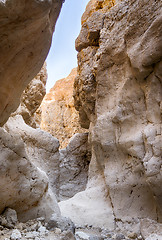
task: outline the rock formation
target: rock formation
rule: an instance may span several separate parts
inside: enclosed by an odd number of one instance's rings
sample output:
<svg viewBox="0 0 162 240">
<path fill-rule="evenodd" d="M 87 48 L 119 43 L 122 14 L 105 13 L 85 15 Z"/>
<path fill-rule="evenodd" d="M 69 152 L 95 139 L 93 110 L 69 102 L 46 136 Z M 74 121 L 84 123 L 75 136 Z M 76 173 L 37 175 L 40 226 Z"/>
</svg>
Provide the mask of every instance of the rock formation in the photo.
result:
<svg viewBox="0 0 162 240">
<path fill-rule="evenodd" d="M 73 92 L 73 88 L 74 80 L 77 74 L 77 70 L 76 68 L 71 71 L 71 72 L 68 77 L 57 81 L 54 86 L 50 91 L 45 97 L 41 105 L 41 123 L 40 125 L 41 129 L 50 132 L 54 137 L 58 138 L 58 139 L 60 143 L 60 148 L 65 148 L 68 144 L 70 138 L 76 133 L 81 133 L 86 132 L 85 129 L 81 128 L 79 122 L 79 115 L 74 106 Z"/>
<path fill-rule="evenodd" d="M 75 81 L 74 88 L 75 107 L 79 111 L 81 124 L 84 128 L 89 128 L 90 132 L 90 140 L 92 147 L 92 159 L 90 165 L 88 185 L 86 191 L 77 194 L 71 199 L 64 201 L 59 204 L 63 215 L 71 217 L 71 219 L 79 224 L 92 224 L 98 226 L 104 226 L 112 229 L 117 227 L 126 232 L 135 232 L 139 235 L 142 220 L 148 219 L 157 223 L 162 222 L 162 180 L 161 139 L 161 115 L 160 117 L 162 91 L 161 87 L 162 75 L 162 64 L 161 60 L 162 56 L 162 27 L 161 2 L 154 0 L 146 1 L 142 0 L 118 1 L 115 6 L 109 8 L 114 1 L 100 0 L 102 1 L 95 1 L 91 0 L 82 19 L 82 29 L 76 41 L 76 49 L 79 51 L 78 56 L 78 75 Z"/>
<path fill-rule="evenodd" d="M 21 95 L 26 86 L 39 71 L 41 68 L 47 55 L 51 42 L 53 30 L 62 5 L 62 1 L 50 1 L 18 0 L 8 1 L 0 0 L 0 17 L 1 21 L 0 36 L 1 40 L 0 45 L 1 50 L 0 61 L 0 79 L 1 83 L 0 92 L 0 127 L 6 122 L 11 113 L 15 111 L 19 104 Z M 49 180 L 45 172 L 41 170 L 36 162 L 36 157 L 42 151 L 43 156 L 43 148 L 49 138 L 51 144 L 46 152 L 50 152 L 50 146 L 53 151 L 59 147 L 57 140 L 47 133 L 42 133 L 39 129 L 35 130 L 29 127 L 23 123 L 23 118 L 16 115 L 13 119 L 17 118 L 17 122 L 10 123 L 10 119 L 4 128 L 0 128 L 0 214 L 9 206 L 17 211 L 19 220 L 24 221 L 29 219 L 38 217 L 43 215 L 48 220 L 53 213 L 60 214 L 55 195 L 49 186 Z M 29 142 L 33 145 L 32 151 L 28 154 L 24 138 L 29 134 Z M 38 141 L 36 135 L 41 141 L 39 151 L 37 148 Z M 29 109 L 30 107 L 27 102 L 24 96 L 23 101 Z M 32 106 L 35 110 L 37 108 L 37 104 Z M 27 135 L 23 132 L 26 127 Z M 37 82 L 35 78 L 34 84 Z"/>
<path fill-rule="evenodd" d="M 11 0 L 13 1 L 0 0 L 0 19 L 1 23 L 0 34 L 0 47 L 1 51 L 0 58 L 0 79 L 1 83 L 0 94 L 0 126 L 2 126 L 7 120 L 11 113 L 15 111 L 19 104 L 20 97 L 27 84 L 34 78 L 41 68 L 44 62 L 50 47 L 55 24 L 62 5 L 62 0 L 51 0 L 53 1 L 45 0 Z"/>
<path fill-rule="evenodd" d="M 41 112 L 40 105 L 46 93 L 45 85 L 46 85 L 47 78 L 47 74 L 46 63 L 45 63 L 42 68 L 41 70 L 32 81 L 28 84 L 26 88 L 21 95 L 20 104 L 18 108 L 12 115 L 12 116 L 19 115 L 17 114 L 22 115 L 23 118 L 26 124 L 29 125 L 34 128 L 39 127 L 40 127 L 41 117 Z"/>
<path fill-rule="evenodd" d="M 78 134 L 74 135 L 66 149 L 59 151 L 59 141 L 49 133 L 44 131 L 39 128 L 35 129 L 27 125 L 20 114 L 13 114 L 1 130 L 1 145 L 0 165 L 1 173 L 0 190 L 2 193 L 0 196 L 0 213 L 7 207 L 11 207 L 17 211 L 19 220 L 24 221 L 38 217 L 43 216 L 48 220 L 54 212 L 59 215 L 59 211 L 55 195 L 57 196 L 57 200 L 64 200 L 73 196 L 80 191 L 85 189 L 87 183 L 88 173 L 88 169 L 91 155 L 88 146 L 88 134 L 86 133 Z M 3 188 L 7 186 L 7 191 Z"/>
<path fill-rule="evenodd" d="M 85 190 L 88 178 L 88 173 L 89 165 L 91 158 L 91 151 L 90 147 L 88 143 L 88 133 L 77 133 L 71 138 L 69 143 L 67 147 L 64 149 L 60 150 L 60 162 L 59 171 L 60 169 L 59 176 L 59 200 L 65 200 L 72 197 L 77 193 L 81 191 Z"/>
<path fill-rule="evenodd" d="M 54 212 L 60 216 L 58 205 L 55 198 L 64 200 L 73 196 L 78 192 L 85 189 L 88 176 L 88 168 L 91 155 L 88 146 L 88 134 L 86 133 L 78 134 L 71 139 L 70 144 L 63 150 L 59 151 L 59 141 L 49 133 L 33 127 L 37 127 L 36 116 L 38 119 L 38 109 L 44 94 L 45 94 L 45 89 L 44 85 L 47 77 L 46 72 L 46 66 L 44 66 L 38 75 L 28 84 L 21 97 L 21 102 L 19 107 L 16 112 L 13 113 L 1 130 L 1 142 L 0 169 L 1 171 L 0 192 L 3 192 L 0 196 L 0 212 L 3 212 L 4 208 L 10 207 L 16 210 L 18 215 L 19 220 L 24 221 L 38 217 L 43 216 L 48 220 Z M 3 188 L 7 186 L 7 191 Z"/>
<path fill-rule="evenodd" d="M 4 208 L 11 207 L 17 211 L 19 220 L 24 221 L 34 218 L 44 216 L 48 220 L 54 212 L 59 214 L 59 209 L 56 200 L 55 195 L 51 191 L 49 187 L 49 181 L 47 175 L 38 167 L 39 161 L 36 166 L 35 162 L 37 154 L 42 151 L 41 145 L 39 151 L 34 154 L 31 151 L 31 155 L 27 153 L 23 140 L 20 136 L 19 132 L 24 130 L 28 130 L 27 127 L 30 128 L 26 124 L 26 129 L 20 129 L 23 128 L 23 119 L 22 122 L 17 118 L 16 124 L 12 121 L 11 127 L 10 124 L 11 119 L 7 124 L 5 129 L 1 128 L 0 131 L 0 190 L 0 212 L 3 212 Z M 33 130 L 36 138 L 40 139 L 44 135 L 40 131 L 31 128 L 30 135 L 29 142 L 33 140 L 32 144 L 33 146 L 33 151 L 37 151 L 36 145 L 37 143 L 36 139 L 34 145 L 34 137 L 32 140 L 32 132 Z M 45 142 L 49 139 L 47 133 L 45 137 Z M 28 133 L 27 131 L 23 134 L 27 137 Z M 51 141 L 51 145 L 56 143 Z"/>
<path fill-rule="evenodd" d="M 97 239 L 123 239 L 126 237 L 118 233 L 126 234 L 127 239 L 161 239 L 162 219 L 162 191 L 161 128 L 161 109 L 162 53 L 161 2 L 154 0 L 90 0 L 82 19 L 82 29 L 76 41 L 76 48 L 78 52 L 78 74 L 74 83 L 74 104 L 79 113 L 81 126 L 89 130 L 89 135 L 85 133 L 75 134 L 66 148 L 59 150 L 59 141 L 49 133 L 37 128 L 33 117 L 43 95 L 43 85 L 35 79 L 27 88 L 22 98 L 27 114 L 23 114 L 21 108 L 7 120 L 11 112 L 15 110 L 18 105 L 20 96 L 27 84 L 36 74 L 42 66 L 50 45 L 52 33 L 62 2 L 54 0 L 50 1 L 18 0 L 0 1 L 1 37 L 0 78 L 1 82 L 0 95 L 0 125 L 6 124 L 0 130 L 0 215 L 0 230 L 12 224 L 16 209 L 18 220 L 23 221 L 44 216 L 48 224 L 42 223 L 40 219 L 28 225 L 39 224 L 41 230 L 34 233 L 29 229 L 25 232 L 21 227 L 7 233 L 7 237 L 14 239 L 18 236 L 27 238 L 26 234 L 35 238 L 47 235 L 59 239 L 75 239 L 73 234 L 62 236 L 61 231 L 63 222 L 56 198 L 63 200 L 59 204 L 63 216 L 69 217 L 81 227 L 88 226 L 86 230 L 76 233 L 76 239 Z M 73 107 L 73 103 L 66 90 L 71 80 L 64 79 L 65 88 L 60 89 L 60 81 L 51 94 L 57 99 L 57 106 L 61 106 L 65 115 L 65 106 Z M 38 98 L 33 103 L 33 90 L 37 84 L 42 88 L 38 94 Z M 50 227 L 59 226 L 55 233 L 47 232 L 46 226 Z M 99 236 L 92 236 L 92 227 L 97 227 Z M 90 151 L 87 143 L 88 139 L 91 145 L 92 157 L 89 167 Z M 73 108 L 66 112 L 67 116 L 75 112 Z M 31 93 L 31 99 L 26 98 L 27 91 Z M 10 211 L 12 216 L 9 223 L 8 215 Z M 67 128 L 64 122 L 60 127 Z M 68 139 L 72 130 L 68 130 Z M 67 96 L 68 102 L 63 97 Z M 59 93 L 55 92 L 59 87 Z M 16 228 L 17 218 L 14 224 Z M 72 223 L 68 219 L 67 224 Z"/>
</svg>

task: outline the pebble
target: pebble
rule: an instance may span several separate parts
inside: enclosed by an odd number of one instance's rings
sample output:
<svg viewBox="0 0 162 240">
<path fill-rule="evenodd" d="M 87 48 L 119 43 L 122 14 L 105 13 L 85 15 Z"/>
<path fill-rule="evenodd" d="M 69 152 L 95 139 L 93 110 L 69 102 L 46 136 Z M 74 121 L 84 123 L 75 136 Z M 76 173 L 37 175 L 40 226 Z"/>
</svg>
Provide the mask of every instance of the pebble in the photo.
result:
<svg viewBox="0 0 162 240">
<path fill-rule="evenodd" d="M 11 238 L 10 236 L 11 240 L 20 240 L 22 236 L 19 230 L 15 229 L 12 231 Z"/>
<path fill-rule="evenodd" d="M 134 239 L 138 238 L 137 237 L 137 234 L 133 232 L 129 233 L 128 237 Z"/>
<path fill-rule="evenodd" d="M 89 235 L 83 232 L 79 231 L 80 232 L 76 232 L 75 237 L 76 235 L 76 240 L 89 240 Z"/>
<path fill-rule="evenodd" d="M 41 235 L 45 235 L 48 231 L 46 228 L 41 225 L 38 230 L 39 231 Z"/>
<path fill-rule="evenodd" d="M 61 229 L 57 228 L 55 228 L 54 232 L 57 234 L 61 234 Z"/>
</svg>

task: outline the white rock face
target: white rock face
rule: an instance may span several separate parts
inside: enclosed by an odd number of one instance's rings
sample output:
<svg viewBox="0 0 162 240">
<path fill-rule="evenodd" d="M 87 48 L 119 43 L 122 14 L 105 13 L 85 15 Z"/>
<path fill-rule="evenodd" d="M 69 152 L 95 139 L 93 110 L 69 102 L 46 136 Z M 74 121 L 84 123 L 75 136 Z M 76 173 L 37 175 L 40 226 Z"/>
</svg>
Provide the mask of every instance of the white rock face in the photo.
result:
<svg viewBox="0 0 162 240">
<path fill-rule="evenodd" d="M 154 0 L 146 1 L 142 0 L 132 1 L 125 0 L 108 10 L 104 4 L 93 13 L 90 16 L 83 24 L 81 32 L 76 42 L 76 47 L 79 51 L 78 56 L 78 75 L 75 81 L 74 87 L 75 107 L 80 111 L 82 126 L 87 127 L 90 125 L 90 139 L 92 146 L 92 159 L 90 164 L 89 179 L 88 187 L 86 191 L 78 194 L 71 199 L 60 203 L 61 211 L 63 215 L 71 218 L 81 224 L 88 223 L 89 225 L 94 224 L 102 227 L 105 224 L 108 228 L 113 226 L 118 227 L 123 231 L 140 233 L 141 220 L 147 218 L 158 222 L 162 222 L 162 179 L 161 138 L 161 102 L 162 92 L 161 83 L 162 79 L 161 62 L 162 53 L 161 22 L 161 3 Z M 95 190 L 99 184 L 95 181 L 99 176 L 102 188 L 106 189 L 106 193 L 103 197 L 100 192 Z M 107 205 L 104 218 L 100 208 Z M 91 208 L 88 208 L 89 213 L 87 217 L 87 205 L 90 203 Z M 79 202 L 87 203 L 80 206 Z M 100 1 L 106 4 L 109 1 Z M 98 201 L 98 207 L 94 204 Z M 79 213 L 79 219 L 75 213 Z"/>
<path fill-rule="evenodd" d="M 59 0 L 12 0 L 4 1 L 0 0 L 0 20 L 1 24 L 0 33 L 0 47 L 1 51 L 0 58 L 0 80 L 1 84 L 0 93 L 0 126 L 2 126 L 7 120 L 11 113 L 15 111 L 19 104 L 21 94 L 29 82 L 34 78 L 41 68 L 45 60 L 51 44 L 52 36 L 55 24 L 62 5 L 62 0 L 58 1 Z"/>
<path fill-rule="evenodd" d="M 13 116 L 15 117 L 10 117 L 4 127 L 10 135 L 17 135 L 24 143 L 24 148 L 27 155 L 29 159 L 37 168 L 46 173 L 47 177 L 48 175 L 51 190 L 57 195 L 58 200 L 62 200 L 67 199 L 73 196 L 78 192 L 84 190 L 86 187 L 88 176 L 88 172 L 89 164 L 91 156 L 90 150 L 88 144 L 88 133 L 76 134 L 70 141 L 69 145 L 64 149 L 59 151 L 59 141 L 50 134 L 39 129 L 35 129 L 29 126 L 25 123 L 20 115 Z"/>
<path fill-rule="evenodd" d="M 50 134 L 39 129 L 35 129 L 31 127 L 26 124 L 25 123 L 20 115 L 18 115 L 14 117 L 10 117 L 8 121 L 5 125 L 5 129 L 12 135 L 18 134 L 19 138 L 23 140 L 24 144 L 25 151 L 30 160 L 36 167 L 40 169 L 46 173 L 49 179 L 51 188 L 52 188 L 55 193 L 57 192 L 58 188 L 59 166 L 59 156 L 60 158 L 59 149 L 59 141 Z"/>
<path fill-rule="evenodd" d="M 46 163 L 43 158 L 43 147 L 46 146 L 47 142 L 51 142 L 51 151 L 58 148 L 58 141 L 54 139 L 53 141 L 48 141 L 50 137 L 48 133 L 44 133 L 40 130 L 36 130 L 26 125 L 25 124 L 21 116 L 16 116 L 15 122 L 10 119 L 6 126 L 5 125 L 6 130 L 0 129 L 1 134 L 0 135 L 0 174 L 1 178 L 0 185 L 0 193 L 1 191 L 0 200 L 0 212 L 2 212 L 6 207 L 10 207 L 16 210 L 18 215 L 19 220 L 24 221 L 38 217 L 43 216 L 47 219 L 51 218 L 52 213 L 60 214 L 59 210 L 54 193 L 49 189 L 49 180 L 45 172 L 41 170 L 40 165 L 45 168 Z M 32 145 L 33 152 L 28 153 L 27 150 L 31 147 L 27 148 L 23 141 L 27 136 L 28 140 Z M 39 147 L 37 145 L 39 140 Z M 50 146 L 48 147 L 49 151 L 50 151 Z M 24 139 L 22 138 L 24 133 Z M 46 157 L 49 155 L 47 153 Z"/>
</svg>

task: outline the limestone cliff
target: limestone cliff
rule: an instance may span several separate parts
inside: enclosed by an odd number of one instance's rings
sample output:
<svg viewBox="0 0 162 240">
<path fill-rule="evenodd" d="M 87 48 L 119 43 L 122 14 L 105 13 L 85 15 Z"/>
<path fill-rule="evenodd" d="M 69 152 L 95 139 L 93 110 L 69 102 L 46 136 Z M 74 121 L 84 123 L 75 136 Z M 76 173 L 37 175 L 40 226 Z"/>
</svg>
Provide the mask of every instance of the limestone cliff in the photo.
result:
<svg viewBox="0 0 162 240">
<path fill-rule="evenodd" d="M 88 169 L 91 155 L 88 146 L 88 134 L 85 133 L 74 135 L 66 149 L 59 151 L 59 141 L 49 133 L 44 131 L 39 128 L 33 129 L 38 126 L 37 120 L 40 115 L 38 111 L 42 99 L 45 93 L 45 83 L 47 78 L 46 67 L 46 63 L 44 66 L 34 79 L 28 84 L 21 97 L 21 102 L 19 107 L 16 112 L 14 112 L 0 131 L 0 153 L 0 192 L 2 193 L 0 196 L 0 214 L 5 208 L 10 207 L 16 210 L 18 215 L 19 220 L 24 221 L 38 217 L 44 216 L 47 222 L 53 214 L 57 214 L 60 218 L 60 213 L 56 198 L 63 200 L 67 199 L 73 196 L 78 192 L 85 189 L 88 176 Z M 69 97 L 72 98 L 72 91 Z"/>
<path fill-rule="evenodd" d="M 74 80 L 77 74 L 77 70 L 76 68 L 71 71 L 71 72 L 68 77 L 65 78 L 57 81 L 54 86 L 46 96 L 45 96 L 41 105 L 41 123 L 40 125 L 41 129 L 49 132 L 55 137 L 59 139 L 60 144 L 60 148 L 65 148 L 68 144 L 70 138 L 76 133 L 80 133 L 87 132 L 82 128 L 80 127 L 79 120 L 79 115 L 74 106 L 73 92 L 73 88 Z"/>
<path fill-rule="evenodd" d="M 1 51 L 0 56 L 0 81 L 1 85 L 0 90 L 0 126 L 2 126 L 7 120 L 11 113 L 15 111 L 19 104 L 20 97 L 27 84 L 34 78 L 41 68 L 44 62 L 50 47 L 55 24 L 62 5 L 62 0 L 36 0 L 16 0 L 8 1 L 0 0 L 0 20 L 1 24 L 0 31 L 0 47 Z"/>
<path fill-rule="evenodd" d="M 66 216 L 70 216 L 76 223 L 93 224 L 97 226 L 104 226 L 112 229 L 117 227 L 124 231 L 130 232 L 135 232 L 139 235 L 142 222 L 146 219 L 154 220 L 157 224 L 162 221 L 162 176 L 161 143 L 161 104 L 162 90 L 161 86 L 162 76 L 162 50 L 162 20 L 161 9 L 162 5 L 161 1 L 152 0 L 148 1 L 142 0 L 119 1 L 113 6 L 113 1 L 108 1 L 90 1 L 86 11 L 82 19 L 82 29 L 76 41 L 76 49 L 79 51 L 78 56 L 78 74 L 74 86 L 75 107 L 80 112 L 80 120 L 83 127 L 89 128 L 90 134 L 90 140 L 92 147 L 92 159 L 90 164 L 89 181 L 86 191 L 78 194 L 71 199 L 60 203 L 62 213 Z M 79 213 L 81 216 L 80 220 L 78 217 Z M 110 9 L 108 4 L 112 5 Z"/>
<path fill-rule="evenodd" d="M 34 128 L 39 127 L 40 127 L 41 117 L 41 111 L 40 106 L 43 99 L 46 93 L 45 84 L 46 86 L 47 76 L 47 72 L 46 63 L 44 63 L 43 67 L 33 80 L 28 84 L 26 88 L 21 95 L 20 104 L 18 108 L 12 115 L 13 116 L 18 115 L 18 114 L 22 116 L 26 124 L 27 124 Z"/>
<path fill-rule="evenodd" d="M 0 126 L 4 125 L 11 113 L 15 111 L 20 102 L 20 96 L 27 85 L 36 75 L 40 70 L 44 62 L 50 47 L 54 27 L 62 5 L 62 1 L 52 0 L 53 1 L 43 0 L 15 0 L 9 1 L 0 0 L 0 20 L 1 24 L 0 31 L 0 50 L 1 48 L 0 58 Z M 8 207 L 14 208 L 17 212 L 20 220 L 25 221 L 32 218 L 43 216 L 47 219 L 54 213 L 60 216 L 60 213 L 54 191 L 52 193 L 47 174 L 36 163 L 36 159 L 41 161 L 46 151 L 45 147 L 50 141 L 52 150 L 57 152 L 59 145 L 58 140 L 54 139 L 50 134 L 44 133 L 40 130 L 31 128 L 24 123 L 21 115 L 14 115 L 4 127 L 0 129 L 0 214 Z M 35 99 L 33 105 L 26 96 L 29 91 L 31 99 L 37 83 L 43 88 L 44 83 L 40 84 L 41 72 L 37 79 L 34 79 L 22 97 L 22 101 L 31 116 L 36 109 L 42 97 L 41 93 L 37 92 L 38 102 Z M 32 146 L 33 152 L 28 153 L 25 141 L 25 137 Z M 27 120 L 26 115 L 23 119 Z M 42 158 L 38 157 L 40 153 Z M 47 152 L 50 153 L 49 147 Z"/>
</svg>

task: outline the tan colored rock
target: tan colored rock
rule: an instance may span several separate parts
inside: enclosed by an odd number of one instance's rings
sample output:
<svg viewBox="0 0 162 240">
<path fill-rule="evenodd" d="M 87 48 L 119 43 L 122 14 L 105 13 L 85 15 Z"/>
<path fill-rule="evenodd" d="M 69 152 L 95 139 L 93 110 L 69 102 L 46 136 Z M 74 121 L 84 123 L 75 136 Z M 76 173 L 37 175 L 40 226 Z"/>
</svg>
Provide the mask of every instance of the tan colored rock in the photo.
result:
<svg viewBox="0 0 162 240">
<path fill-rule="evenodd" d="M 41 118 L 41 123 L 40 127 L 44 130 L 49 132 L 55 137 L 59 139 L 60 145 L 61 148 L 65 148 L 68 144 L 70 138 L 76 133 L 82 133 L 86 131 L 80 127 L 79 120 L 79 115 L 77 111 L 76 111 L 74 107 L 73 92 L 73 88 L 74 80 L 77 74 L 77 70 L 76 68 L 71 71 L 71 72 L 68 77 L 57 81 L 54 86 L 50 91 L 45 97 L 41 105 L 41 113 L 42 111 Z"/>
<path fill-rule="evenodd" d="M 34 128 L 39 127 L 40 127 L 41 119 L 41 111 L 40 106 L 43 99 L 46 93 L 45 84 L 46 86 L 47 77 L 47 73 L 46 64 L 45 62 L 41 70 L 36 76 L 28 85 L 21 95 L 20 104 L 18 108 L 12 115 L 12 116 L 19 115 L 17 114 L 22 115 L 22 116 L 26 124 L 27 124 Z"/>
<path fill-rule="evenodd" d="M 15 111 L 20 103 L 19 99 L 23 91 L 29 82 L 34 78 L 41 68 L 46 58 L 50 47 L 55 24 L 62 5 L 62 0 L 59 1 L 55 0 L 50 1 L 50 0 L 10 0 L 8 1 L 0 0 L 0 20 L 1 24 L 0 33 L 0 47 L 1 51 L 0 56 L 0 85 L 1 83 L 0 92 L 0 126 L 2 126 L 7 120 L 11 113 Z"/>
<path fill-rule="evenodd" d="M 82 126 L 90 129 L 90 141 L 92 145 L 92 159 L 90 164 L 89 179 L 87 190 L 77 194 L 71 199 L 60 203 L 61 210 L 63 214 L 82 224 L 86 223 L 90 225 L 95 224 L 102 227 L 104 225 L 109 228 L 113 228 L 113 223 L 124 232 L 140 234 L 140 220 L 147 218 L 158 222 L 162 222 L 162 190 L 161 186 L 162 182 L 161 135 L 161 107 L 162 87 L 161 89 L 162 75 L 161 68 L 162 64 L 161 60 L 162 56 L 162 34 L 161 23 L 162 19 L 161 10 L 161 2 L 153 0 L 148 1 L 134 0 L 128 1 L 124 0 L 107 11 L 98 10 L 90 15 L 83 24 L 80 34 L 76 42 L 76 47 L 79 51 L 78 56 L 78 75 L 75 81 L 74 90 L 75 105 L 80 114 L 80 119 Z M 88 217 L 86 212 L 87 208 L 86 204 L 82 204 L 82 212 L 79 219 L 77 214 L 80 209 L 80 205 L 78 201 L 83 202 L 91 202 L 91 206 L 95 205 L 96 199 L 96 186 L 100 185 L 107 190 L 107 195 L 102 196 L 98 195 L 98 205 L 102 208 L 103 202 L 107 203 L 106 216 L 102 221 L 103 208 L 101 211 L 93 207 L 89 211 Z M 101 179 L 100 183 L 95 182 L 97 178 Z"/>
</svg>

